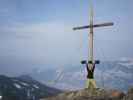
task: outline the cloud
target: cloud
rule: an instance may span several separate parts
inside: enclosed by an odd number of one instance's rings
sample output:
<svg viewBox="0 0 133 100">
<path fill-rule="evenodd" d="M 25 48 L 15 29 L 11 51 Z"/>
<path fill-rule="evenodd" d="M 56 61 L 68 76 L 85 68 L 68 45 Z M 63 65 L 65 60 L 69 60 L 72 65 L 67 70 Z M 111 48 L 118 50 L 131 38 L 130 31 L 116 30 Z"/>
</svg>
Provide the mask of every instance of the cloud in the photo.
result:
<svg viewBox="0 0 133 100">
<path fill-rule="evenodd" d="M 79 45 L 79 40 L 80 36 L 81 35 L 76 32 L 76 35 L 72 29 L 73 24 L 62 21 L 49 21 L 51 22 L 32 23 L 23 23 L 19 22 L 17 23 L 15 22 L 11 24 L 13 25 L 3 26 L 0 30 L 4 34 L 5 38 L 2 43 L 4 42 L 6 44 L 1 46 L 4 48 L 9 49 L 7 54 L 5 50 L 4 56 L 8 54 L 16 57 L 19 59 L 29 59 L 38 61 L 42 63 L 42 62 L 46 62 L 55 63 L 59 64 L 60 62 L 65 63 L 72 62 L 76 60 L 75 58 L 77 55 L 78 50 L 77 49 Z M 9 42 L 8 44 L 7 43 L 7 38 Z M 9 45 L 8 46 L 7 48 L 5 45 Z M 11 50 L 12 48 L 12 52 Z"/>
<path fill-rule="evenodd" d="M 6 32 L 11 33 L 24 34 L 24 35 L 28 33 L 29 34 L 39 33 L 40 34 L 55 34 L 53 35 L 57 36 L 55 35 L 60 33 L 64 35 L 65 33 L 69 34 L 69 33 L 73 32 L 72 29 L 72 24 L 69 25 L 68 23 L 57 21 L 52 21 L 54 22 L 49 22 L 45 23 L 47 22 L 35 23 L 14 23 L 10 25 L 1 26 L 3 27 L 0 29 L 0 31 L 4 32 L 8 33 Z"/>
</svg>

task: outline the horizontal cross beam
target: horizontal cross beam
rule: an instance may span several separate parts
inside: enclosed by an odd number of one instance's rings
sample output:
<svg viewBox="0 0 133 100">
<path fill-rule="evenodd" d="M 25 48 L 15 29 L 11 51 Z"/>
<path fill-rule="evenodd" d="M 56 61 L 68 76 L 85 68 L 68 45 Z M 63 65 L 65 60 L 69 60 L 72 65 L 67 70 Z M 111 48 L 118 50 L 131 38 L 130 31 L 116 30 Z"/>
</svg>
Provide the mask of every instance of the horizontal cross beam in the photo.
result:
<svg viewBox="0 0 133 100">
<path fill-rule="evenodd" d="M 112 22 L 107 22 L 109 23 L 105 23 L 92 25 L 92 28 L 102 27 L 109 26 L 113 26 L 115 24 Z M 88 26 L 75 27 L 74 26 L 73 30 L 78 30 L 82 29 L 91 28 L 91 25 L 86 25 Z"/>
</svg>

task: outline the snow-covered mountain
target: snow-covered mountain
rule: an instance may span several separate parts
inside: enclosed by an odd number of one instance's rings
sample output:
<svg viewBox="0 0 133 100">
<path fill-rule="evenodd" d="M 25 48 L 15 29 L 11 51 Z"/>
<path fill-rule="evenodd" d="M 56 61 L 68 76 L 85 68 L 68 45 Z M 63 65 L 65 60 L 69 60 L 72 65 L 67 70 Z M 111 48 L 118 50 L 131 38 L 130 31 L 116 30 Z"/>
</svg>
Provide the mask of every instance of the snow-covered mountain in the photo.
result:
<svg viewBox="0 0 133 100">
<path fill-rule="evenodd" d="M 122 60 L 112 61 L 106 61 L 102 62 L 98 65 L 96 65 L 95 76 L 97 83 L 98 87 L 107 88 L 113 88 L 126 91 L 127 89 L 128 91 L 128 87 L 133 86 L 133 60 L 125 59 L 120 59 Z M 74 90 L 77 89 L 84 88 L 86 76 L 86 71 L 85 66 L 78 64 L 80 65 L 74 66 L 63 66 L 56 69 L 55 68 L 51 69 L 37 71 L 37 70 L 31 73 L 30 75 L 39 81 L 43 82 L 48 85 L 53 86 L 57 88 L 64 89 L 70 89 Z"/>
<path fill-rule="evenodd" d="M 39 82 L 26 75 L 25 76 L 15 77 L 13 78 L 2 75 L 0 75 L 0 100 L 38 100 L 42 97 L 53 96 L 51 95 L 56 95 L 56 94 L 61 92 L 60 90 L 46 86 L 47 85 L 42 84 Z"/>
</svg>

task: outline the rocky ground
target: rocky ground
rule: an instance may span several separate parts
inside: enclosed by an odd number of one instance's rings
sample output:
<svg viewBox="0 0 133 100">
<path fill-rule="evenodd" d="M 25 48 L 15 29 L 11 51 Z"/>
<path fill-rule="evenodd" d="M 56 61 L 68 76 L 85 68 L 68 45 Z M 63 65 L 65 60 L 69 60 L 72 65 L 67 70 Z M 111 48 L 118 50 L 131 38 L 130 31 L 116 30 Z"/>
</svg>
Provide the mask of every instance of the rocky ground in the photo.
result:
<svg viewBox="0 0 133 100">
<path fill-rule="evenodd" d="M 77 91 L 73 91 L 62 93 L 56 96 L 42 99 L 40 100 L 133 100 L 133 88 L 131 88 L 126 94 L 120 91 L 116 90 L 109 90 L 99 89 L 91 90 L 85 89 Z"/>
</svg>

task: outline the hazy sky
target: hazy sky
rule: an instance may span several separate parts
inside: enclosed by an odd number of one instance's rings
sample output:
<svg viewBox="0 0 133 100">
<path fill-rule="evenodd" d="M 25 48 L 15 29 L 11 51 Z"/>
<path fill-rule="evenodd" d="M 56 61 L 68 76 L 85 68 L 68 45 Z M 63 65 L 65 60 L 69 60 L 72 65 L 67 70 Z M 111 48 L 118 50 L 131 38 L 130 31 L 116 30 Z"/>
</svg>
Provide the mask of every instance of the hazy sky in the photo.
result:
<svg viewBox="0 0 133 100">
<path fill-rule="evenodd" d="M 72 64 L 73 65 L 78 65 L 81 59 L 86 59 L 88 55 L 88 30 L 76 31 L 71 30 L 74 26 L 87 25 L 89 22 L 89 0 L 0 0 L 0 70 L 0 74 L 7 73 L 20 73 L 30 71 L 36 67 L 42 68 L 53 67 L 64 66 Z M 95 59 L 108 60 L 119 59 L 123 57 L 133 58 L 133 53 L 132 55 L 133 48 L 133 44 L 132 46 L 133 41 L 132 36 L 133 38 L 133 12 L 132 14 L 133 5 L 132 7 L 133 1 L 131 0 L 93 0 L 94 10 L 94 22 L 99 23 L 109 21 L 113 21 L 115 26 L 111 27 L 103 28 L 96 29 L 94 34 L 95 44 Z"/>
</svg>

